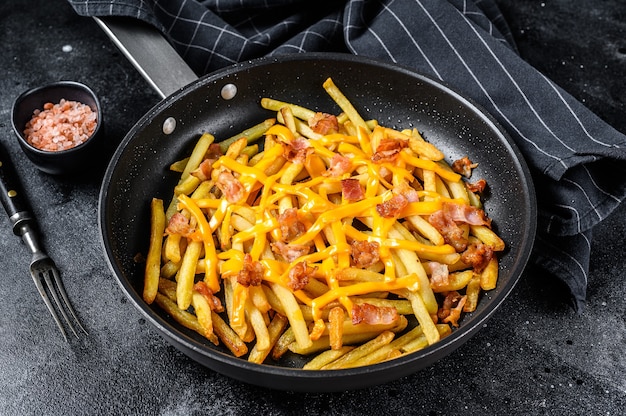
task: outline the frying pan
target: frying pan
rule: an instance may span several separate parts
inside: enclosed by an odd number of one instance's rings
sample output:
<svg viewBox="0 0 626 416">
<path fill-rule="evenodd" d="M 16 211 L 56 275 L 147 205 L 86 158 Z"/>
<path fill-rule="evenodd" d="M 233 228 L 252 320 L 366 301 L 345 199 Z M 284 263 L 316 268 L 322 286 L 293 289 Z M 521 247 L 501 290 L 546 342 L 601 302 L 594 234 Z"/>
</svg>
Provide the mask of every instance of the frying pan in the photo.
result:
<svg viewBox="0 0 626 416">
<path fill-rule="evenodd" d="M 132 127 L 114 154 L 104 176 L 99 203 L 99 222 L 103 247 L 110 267 L 122 290 L 132 303 L 168 342 L 201 365 L 238 380 L 275 389 L 312 392 L 326 392 L 361 388 L 390 381 L 415 372 L 445 357 L 474 335 L 510 293 L 524 269 L 530 254 L 535 234 L 536 212 L 534 191 L 528 168 L 512 140 L 493 118 L 470 100 L 452 89 L 428 77 L 398 66 L 351 55 L 325 54 L 297 54 L 256 60 L 234 65 L 196 80 L 160 101 Z M 147 252 L 149 233 L 149 201 L 155 196 L 169 201 L 178 176 L 168 171 L 168 165 L 190 154 L 194 143 L 203 132 L 209 132 L 219 139 L 227 138 L 273 115 L 260 107 L 260 99 L 265 96 L 303 105 L 315 110 L 338 113 L 339 109 L 323 90 L 322 83 L 328 76 L 332 78 L 365 118 L 374 118 L 384 125 L 396 128 L 416 128 L 447 155 L 449 161 L 468 155 L 480 164 L 473 174 L 488 181 L 490 191 L 485 201 L 486 211 L 508 248 L 501 257 L 498 287 L 483 295 L 475 312 L 464 317 L 459 328 L 438 343 L 418 352 L 384 363 L 346 370 L 308 371 L 297 368 L 304 363 L 300 357 L 287 355 L 281 361 L 258 365 L 233 356 L 224 348 L 215 346 L 194 332 L 182 327 L 156 306 L 147 305 L 142 299 L 143 264 L 135 261 L 136 255 Z M 168 118 L 176 119 L 176 128 L 172 134 L 164 133 L 163 125 Z M 236 94 L 229 100 L 221 96 L 224 86 L 236 86 Z"/>
</svg>

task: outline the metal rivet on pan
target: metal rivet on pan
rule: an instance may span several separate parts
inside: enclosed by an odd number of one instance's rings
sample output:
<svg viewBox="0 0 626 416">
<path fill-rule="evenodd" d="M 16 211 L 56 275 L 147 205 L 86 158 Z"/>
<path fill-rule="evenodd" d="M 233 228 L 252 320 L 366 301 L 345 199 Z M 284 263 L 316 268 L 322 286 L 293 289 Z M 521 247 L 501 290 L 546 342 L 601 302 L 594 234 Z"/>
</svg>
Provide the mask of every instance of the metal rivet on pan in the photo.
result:
<svg viewBox="0 0 626 416">
<path fill-rule="evenodd" d="M 174 132 L 174 131 L 176 127 L 176 119 L 173 117 L 169 117 L 164 121 L 162 129 L 164 134 L 168 135 Z"/>
<path fill-rule="evenodd" d="M 225 84 L 221 90 L 221 94 L 222 98 L 226 100 L 230 100 L 234 98 L 236 96 L 237 92 L 237 87 L 233 84 Z"/>
</svg>

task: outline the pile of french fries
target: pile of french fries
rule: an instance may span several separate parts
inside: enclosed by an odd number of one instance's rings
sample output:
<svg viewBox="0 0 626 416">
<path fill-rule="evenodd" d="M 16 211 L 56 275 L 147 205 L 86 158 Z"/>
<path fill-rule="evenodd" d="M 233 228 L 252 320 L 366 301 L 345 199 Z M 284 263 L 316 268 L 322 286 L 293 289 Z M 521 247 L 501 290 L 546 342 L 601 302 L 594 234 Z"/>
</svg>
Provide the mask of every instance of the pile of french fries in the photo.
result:
<svg viewBox="0 0 626 416">
<path fill-rule="evenodd" d="M 482 291 L 494 289 L 498 275 L 498 259 L 494 255 L 485 269 L 477 271 L 470 267 L 427 219 L 447 201 L 482 208 L 479 194 L 468 189 L 466 178 L 452 170 L 441 151 L 424 139 L 416 129 L 400 131 L 381 126 L 374 120 L 364 120 L 330 78 L 322 86 L 342 110 L 337 116 L 339 131 L 325 135 L 315 132 L 308 122 L 317 112 L 295 104 L 264 97 L 260 104 L 276 116 L 218 144 L 222 155 L 212 160 L 208 176 L 197 173 L 215 141 L 207 132 L 198 140 L 189 158 L 171 164 L 170 169 L 181 174 L 169 205 L 156 198 L 152 199 L 150 244 L 146 259 L 143 300 L 158 305 L 182 325 L 195 331 L 217 345 L 222 343 L 236 356 L 257 363 L 280 359 L 288 351 L 310 357 L 304 369 L 339 369 L 368 365 L 399 357 L 434 344 L 452 331 L 457 322 L 442 322 L 437 316 L 444 294 L 455 291 L 464 297 L 463 312 L 474 311 Z M 295 208 L 305 228 L 291 243 L 312 247 L 295 260 L 285 261 L 271 246 L 282 238 L 279 214 Z M 408 187 L 420 197 L 391 218 L 380 215 L 376 207 L 393 197 L 394 190 Z M 366 267 L 356 267 L 351 260 L 350 242 L 356 241 L 377 242 L 381 259 Z M 500 253 L 505 244 L 488 225 L 461 225 L 469 241 L 479 241 Z M 400 139 L 408 144 L 392 162 L 373 163 L 372 156 L 384 138 Z M 395 315 L 395 319 L 356 323 L 353 315 L 356 306 L 364 306 Z M 341 180 L 348 178 L 358 179 L 366 196 L 356 202 L 342 197 Z M 285 157 L 285 144 L 304 138 L 311 148 L 302 162 Z M 219 175 L 225 173 L 239 185 L 240 198 L 234 201 L 217 183 Z M 450 273 L 445 285 L 431 285 L 430 262 L 446 266 Z M 310 271 L 305 287 L 291 289 L 289 275 L 299 265 Z M 338 177 L 328 173 L 334 156 L 338 154 L 350 160 L 350 167 Z M 263 278 L 254 284 L 242 284 L 237 277 L 252 264 Z M 169 225 L 175 215 L 187 219 L 189 227 L 185 232 L 176 232 Z"/>
</svg>

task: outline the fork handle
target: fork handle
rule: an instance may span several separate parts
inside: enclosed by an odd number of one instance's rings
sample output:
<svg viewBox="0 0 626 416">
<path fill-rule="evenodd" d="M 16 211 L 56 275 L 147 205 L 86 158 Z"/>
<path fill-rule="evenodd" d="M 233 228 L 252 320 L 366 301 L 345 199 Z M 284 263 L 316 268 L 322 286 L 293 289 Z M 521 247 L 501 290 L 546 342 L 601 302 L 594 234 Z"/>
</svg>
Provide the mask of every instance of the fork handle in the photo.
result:
<svg viewBox="0 0 626 416">
<path fill-rule="evenodd" d="M 28 205 L 16 172 L 6 150 L 2 144 L 0 144 L 0 199 L 8 216 L 11 223 L 14 234 L 21 236 L 26 232 L 31 230 L 34 225 L 34 218 Z"/>
</svg>

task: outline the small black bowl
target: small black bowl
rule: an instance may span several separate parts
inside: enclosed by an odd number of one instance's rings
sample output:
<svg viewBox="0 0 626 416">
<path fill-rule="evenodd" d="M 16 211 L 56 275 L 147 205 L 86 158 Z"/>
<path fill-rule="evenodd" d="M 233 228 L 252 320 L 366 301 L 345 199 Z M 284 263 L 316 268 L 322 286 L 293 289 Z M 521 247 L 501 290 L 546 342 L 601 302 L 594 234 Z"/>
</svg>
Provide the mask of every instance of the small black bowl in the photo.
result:
<svg viewBox="0 0 626 416">
<path fill-rule="evenodd" d="M 62 81 L 29 90 L 23 93 L 15 100 L 12 111 L 12 122 L 13 128 L 18 138 L 18 143 L 30 160 L 42 171 L 50 174 L 59 175 L 72 174 L 89 168 L 98 154 L 99 143 L 103 135 L 101 106 L 97 96 L 88 86 L 74 81 Z M 68 101 L 76 101 L 88 105 L 97 115 L 97 125 L 93 133 L 85 142 L 67 150 L 55 151 L 40 150 L 28 143 L 24 134 L 26 123 L 32 118 L 34 110 L 43 108 L 46 103 L 59 103 L 62 98 Z"/>
</svg>

